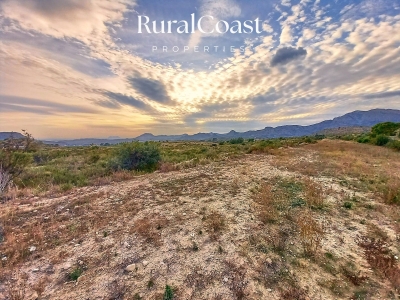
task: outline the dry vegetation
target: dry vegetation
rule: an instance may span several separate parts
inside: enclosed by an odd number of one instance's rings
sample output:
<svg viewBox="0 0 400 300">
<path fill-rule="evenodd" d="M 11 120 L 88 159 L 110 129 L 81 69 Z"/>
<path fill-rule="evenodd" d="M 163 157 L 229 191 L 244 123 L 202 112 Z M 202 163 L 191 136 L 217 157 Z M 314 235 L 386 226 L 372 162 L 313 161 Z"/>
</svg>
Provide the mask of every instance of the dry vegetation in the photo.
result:
<svg viewBox="0 0 400 300">
<path fill-rule="evenodd" d="M 170 154 L 154 174 L 136 174 L 120 171 L 97 179 L 101 184 L 75 188 L 60 194 L 49 193 L 40 195 L 27 192 L 16 194 L 14 199 L 2 204 L 0 210 L 0 299 L 398 299 L 400 286 L 399 252 L 400 216 L 399 204 L 400 186 L 400 153 L 376 146 L 333 140 L 324 140 L 317 143 L 292 147 L 288 144 L 263 150 L 258 146 L 232 145 L 238 149 L 224 155 L 227 145 L 209 145 L 210 149 L 197 152 L 219 153 L 214 158 L 203 156 L 203 162 L 194 161 L 191 152 L 186 154 L 188 159 L 176 160 Z M 178 143 L 162 146 L 178 152 Z M 111 180 L 109 176 L 114 176 L 120 180 Z M 207 146 L 200 144 L 199 149 Z"/>
</svg>

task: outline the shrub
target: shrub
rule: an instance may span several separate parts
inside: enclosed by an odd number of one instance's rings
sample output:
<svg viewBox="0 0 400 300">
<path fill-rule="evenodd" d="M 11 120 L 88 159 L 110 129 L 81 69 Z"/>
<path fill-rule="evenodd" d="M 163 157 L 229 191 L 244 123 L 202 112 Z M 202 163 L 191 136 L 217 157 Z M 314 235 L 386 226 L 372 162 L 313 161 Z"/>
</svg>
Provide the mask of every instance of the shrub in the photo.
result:
<svg viewBox="0 0 400 300">
<path fill-rule="evenodd" d="M 141 171 L 153 171 L 156 169 L 157 165 L 161 159 L 160 151 L 158 145 L 155 143 L 147 142 L 143 143 L 139 142 L 134 142 L 130 143 L 124 143 L 119 145 L 115 153 L 115 157 L 111 160 L 111 167 L 114 169 L 132 170 Z"/>
<path fill-rule="evenodd" d="M 75 281 L 82 275 L 83 271 L 83 269 L 79 267 L 75 268 L 69 275 L 70 276 L 68 276 L 71 281 Z"/>
<path fill-rule="evenodd" d="M 347 209 L 352 209 L 353 204 L 350 202 L 346 201 L 345 203 L 344 201 L 343 207 Z"/>
<path fill-rule="evenodd" d="M 381 146 L 383 146 L 387 144 L 390 140 L 388 136 L 382 135 L 378 135 L 376 138 L 376 145 Z"/>
<path fill-rule="evenodd" d="M 395 135 L 395 131 L 400 128 L 400 123 L 386 122 L 382 123 L 380 123 L 372 127 L 371 132 L 376 135 L 382 135 L 393 136 Z"/>
<path fill-rule="evenodd" d="M 400 141 L 398 141 L 392 140 L 394 141 L 390 141 L 388 144 L 388 148 L 389 147 L 398 151 L 400 151 Z"/>
<path fill-rule="evenodd" d="M 230 145 L 231 144 L 240 144 L 244 143 L 244 139 L 241 137 L 237 138 L 236 138 L 229 140 Z"/>
<path fill-rule="evenodd" d="M 315 219 L 310 211 L 307 210 L 298 217 L 297 221 L 297 225 L 299 230 L 301 243 L 303 247 L 305 253 L 309 255 L 314 255 L 321 247 L 322 240 L 324 239 L 326 233 L 325 228 L 319 221 Z"/>
<path fill-rule="evenodd" d="M 12 137 L 6 140 L 0 144 L 0 194 L 5 191 L 11 181 L 16 177 L 20 176 L 30 162 L 32 158 L 29 152 L 34 150 L 35 146 L 33 137 L 25 131 L 23 131 L 25 137 L 21 139 L 15 139 Z"/>
</svg>

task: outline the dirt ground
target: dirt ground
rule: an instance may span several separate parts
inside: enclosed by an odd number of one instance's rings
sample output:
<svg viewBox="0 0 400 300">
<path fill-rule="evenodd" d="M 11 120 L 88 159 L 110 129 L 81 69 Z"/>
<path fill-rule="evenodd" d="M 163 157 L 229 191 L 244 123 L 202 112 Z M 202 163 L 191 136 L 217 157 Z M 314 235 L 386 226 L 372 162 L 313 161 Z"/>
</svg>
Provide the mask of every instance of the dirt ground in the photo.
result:
<svg viewBox="0 0 400 300">
<path fill-rule="evenodd" d="M 387 267 L 397 275 L 392 275 L 369 260 L 359 241 L 360 237 L 378 238 L 387 243 L 389 256 L 397 260 L 399 253 L 399 207 L 383 203 L 374 191 L 362 188 L 355 184 L 360 179 L 318 172 L 325 169 L 321 147 L 308 146 L 292 149 L 281 149 L 269 154 L 248 155 L 232 160 L 225 160 L 184 170 L 143 175 L 132 180 L 96 187 L 80 188 L 61 196 L 19 199 L 0 206 L 4 240 L 0 245 L 1 265 L 0 299 L 163 299 L 167 284 L 173 291 L 173 299 L 398 299 L 397 262 Z M 308 214 L 323 228 L 322 237 L 312 254 L 304 252 L 305 241 L 298 224 L 300 217 Z M 273 210 L 271 223 L 262 219 L 259 214 L 265 208 L 257 200 L 262 185 L 271 187 L 270 192 L 284 202 L 284 208 Z M 323 207 L 318 209 L 308 208 L 304 181 L 318 187 Z M 367 157 L 368 165 L 376 165 L 381 157 Z M 314 172 L 309 172 L 310 166 L 316 166 Z"/>
</svg>

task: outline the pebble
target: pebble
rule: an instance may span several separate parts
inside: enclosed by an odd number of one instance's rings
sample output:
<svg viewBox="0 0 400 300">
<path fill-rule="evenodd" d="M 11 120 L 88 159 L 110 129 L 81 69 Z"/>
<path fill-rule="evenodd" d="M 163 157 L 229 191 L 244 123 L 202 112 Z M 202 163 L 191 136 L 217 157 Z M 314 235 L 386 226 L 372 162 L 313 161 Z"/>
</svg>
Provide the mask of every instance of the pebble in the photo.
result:
<svg viewBox="0 0 400 300">
<path fill-rule="evenodd" d="M 394 256 L 395 259 L 398 260 L 398 256 Z"/>
<path fill-rule="evenodd" d="M 268 288 L 270 289 L 267 289 L 268 292 L 272 292 L 272 289 Z"/>
<path fill-rule="evenodd" d="M 127 272 L 131 272 L 136 271 L 137 267 L 136 268 L 136 264 L 130 264 L 132 265 L 128 265 L 125 269 Z"/>
<path fill-rule="evenodd" d="M 271 258 L 267 258 L 266 261 L 268 264 L 272 264 L 272 259 Z"/>
<path fill-rule="evenodd" d="M 33 272 L 39 272 L 39 270 L 40 269 L 36 268 L 31 271 Z"/>
<path fill-rule="evenodd" d="M 36 251 L 36 247 L 35 246 L 31 246 L 29 249 L 30 252 L 32 252 Z"/>
<path fill-rule="evenodd" d="M 146 266 L 150 263 L 149 262 L 145 260 L 142 262 L 143 266 L 147 267 Z"/>
<path fill-rule="evenodd" d="M 225 281 L 223 282 L 228 282 L 228 278 L 226 277 L 225 276 L 223 280 Z"/>
</svg>

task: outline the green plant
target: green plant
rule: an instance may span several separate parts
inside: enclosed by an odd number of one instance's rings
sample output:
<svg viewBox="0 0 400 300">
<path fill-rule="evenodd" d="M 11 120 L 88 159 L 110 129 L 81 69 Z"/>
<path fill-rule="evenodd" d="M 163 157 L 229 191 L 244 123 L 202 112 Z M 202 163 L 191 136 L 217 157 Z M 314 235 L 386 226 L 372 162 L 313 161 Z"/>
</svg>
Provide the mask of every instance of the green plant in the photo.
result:
<svg viewBox="0 0 400 300">
<path fill-rule="evenodd" d="M 137 142 L 130 143 L 126 143 L 120 144 L 116 150 L 114 157 L 111 161 L 111 167 L 114 169 L 132 170 L 141 171 L 152 171 L 156 169 L 158 163 L 160 162 L 161 158 L 159 147 L 156 143 L 147 142 L 143 143 Z"/>
<path fill-rule="evenodd" d="M 163 300 L 173 300 L 174 296 L 173 289 L 168 285 L 166 285 L 163 297 Z"/>
<path fill-rule="evenodd" d="M 32 156 L 29 152 L 33 151 L 35 148 L 34 140 L 32 135 L 23 130 L 24 136 L 22 139 L 14 139 L 12 136 L 4 141 L 0 145 L 0 194 L 5 191 L 8 186 L 12 180 L 20 176 L 32 160 Z"/>
<path fill-rule="evenodd" d="M 147 284 L 147 288 L 150 289 L 154 286 L 154 281 L 151 279 L 150 279 Z"/>
<path fill-rule="evenodd" d="M 80 267 L 78 267 L 74 269 L 68 276 L 71 281 L 75 281 L 82 275 L 83 271 L 84 270 Z"/>
<path fill-rule="evenodd" d="M 388 136 L 384 135 L 378 135 L 376 138 L 376 145 L 381 146 L 383 146 L 387 144 L 390 140 Z"/>
<path fill-rule="evenodd" d="M 345 203 L 344 201 L 343 207 L 347 209 L 352 209 L 353 203 L 351 202 L 346 201 Z"/>
<path fill-rule="evenodd" d="M 371 132 L 372 134 L 379 135 L 384 135 L 391 136 L 395 135 L 395 131 L 399 129 L 400 127 L 400 123 L 386 122 L 382 123 L 380 123 L 372 127 Z"/>
</svg>

